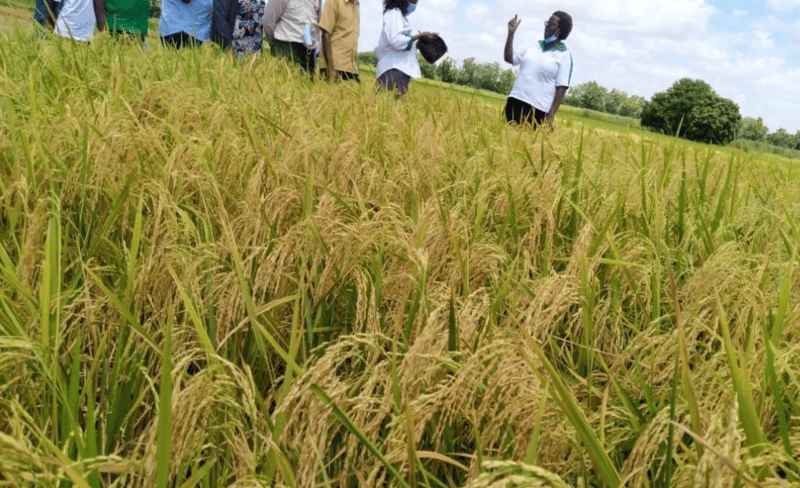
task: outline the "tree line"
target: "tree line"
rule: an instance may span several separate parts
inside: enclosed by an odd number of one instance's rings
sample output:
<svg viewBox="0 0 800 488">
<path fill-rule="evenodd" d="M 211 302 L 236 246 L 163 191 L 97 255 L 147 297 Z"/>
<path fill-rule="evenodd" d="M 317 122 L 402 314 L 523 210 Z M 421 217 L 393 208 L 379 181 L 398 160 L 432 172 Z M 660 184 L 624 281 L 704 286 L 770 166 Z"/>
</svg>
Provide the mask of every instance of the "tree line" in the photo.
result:
<svg viewBox="0 0 800 488">
<path fill-rule="evenodd" d="M 484 63 L 475 62 L 475 58 L 468 58 L 460 63 L 449 57 L 445 57 L 434 65 L 426 63 L 418 53 L 420 60 L 420 67 L 423 78 L 504 94 L 508 94 L 511 90 L 517 77 L 512 69 L 502 69 L 498 62 Z M 374 66 L 377 64 L 377 56 L 374 51 L 358 53 L 357 58 L 358 63 Z"/>
</svg>

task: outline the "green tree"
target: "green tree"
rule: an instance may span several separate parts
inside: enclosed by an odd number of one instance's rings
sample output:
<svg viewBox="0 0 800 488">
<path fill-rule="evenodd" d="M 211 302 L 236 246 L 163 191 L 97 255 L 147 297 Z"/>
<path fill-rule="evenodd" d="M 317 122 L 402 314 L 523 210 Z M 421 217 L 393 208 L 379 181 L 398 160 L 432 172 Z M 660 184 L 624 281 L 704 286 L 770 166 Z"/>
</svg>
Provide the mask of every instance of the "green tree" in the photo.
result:
<svg viewBox="0 0 800 488">
<path fill-rule="evenodd" d="M 762 117 L 757 118 L 745 117 L 740 123 L 738 131 L 738 137 L 744 139 L 756 141 L 764 141 L 769 132 L 768 126 L 764 125 Z"/>
<path fill-rule="evenodd" d="M 769 143 L 775 146 L 790 148 L 795 149 L 795 144 L 794 137 L 787 132 L 785 128 L 779 128 L 776 132 L 768 134 L 765 139 Z"/>
<path fill-rule="evenodd" d="M 442 81 L 448 83 L 455 83 L 458 77 L 458 68 L 454 60 L 450 57 L 446 57 L 440 61 L 437 67 L 438 78 Z"/>
<path fill-rule="evenodd" d="M 613 89 L 606 95 L 606 106 L 605 111 L 609 113 L 614 114 L 620 115 L 628 98 L 626 93 L 620 90 Z"/>
<path fill-rule="evenodd" d="M 741 117 L 738 106 L 733 101 L 723 98 L 716 94 L 709 84 L 703 81 L 684 78 L 674 83 L 672 87 L 664 92 L 656 93 L 643 109 L 641 117 L 642 126 L 662 133 L 673 134 L 695 141 L 725 145 L 733 140 L 740 123 Z"/>
<path fill-rule="evenodd" d="M 516 80 L 516 76 L 512 69 L 505 69 L 500 75 L 498 86 L 498 93 L 508 94 L 510 93 Z"/>
<path fill-rule="evenodd" d="M 420 70 L 423 77 L 429 79 L 437 79 L 437 67 L 433 64 L 429 64 L 422 56 L 418 51 L 417 55 L 420 67 Z"/>
<path fill-rule="evenodd" d="M 588 109 L 602 112 L 606 111 L 608 94 L 608 90 L 593 80 L 575 87 L 573 98 L 577 101 L 576 106 Z"/>
<path fill-rule="evenodd" d="M 364 52 L 357 53 L 356 58 L 358 64 L 363 64 L 371 66 L 377 66 L 377 55 L 375 51 L 368 51 Z"/>
</svg>

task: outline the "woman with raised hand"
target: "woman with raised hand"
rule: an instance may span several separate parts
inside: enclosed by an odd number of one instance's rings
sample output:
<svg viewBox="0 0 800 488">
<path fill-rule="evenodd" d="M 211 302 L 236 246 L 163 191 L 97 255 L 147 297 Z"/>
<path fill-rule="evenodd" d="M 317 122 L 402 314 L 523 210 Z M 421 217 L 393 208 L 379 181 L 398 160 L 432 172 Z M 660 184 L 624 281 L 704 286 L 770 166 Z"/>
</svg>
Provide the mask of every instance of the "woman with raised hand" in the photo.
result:
<svg viewBox="0 0 800 488">
<path fill-rule="evenodd" d="M 196 46 L 210 38 L 212 18 L 213 0 L 163 0 L 161 6 L 161 14 L 159 22 L 159 35 L 165 44 L 180 48 L 187 46 Z"/>
<path fill-rule="evenodd" d="M 545 123 L 552 127 L 553 120 L 562 102 L 570 84 L 573 65 L 572 56 L 563 42 L 569 35 L 572 29 L 572 17 L 563 11 L 556 11 L 544 25 L 544 39 L 531 49 L 515 51 L 513 47 L 514 34 L 522 21 L 516 16 L 508 22 L 508 35 L 504 52 L 504 61 L 520 67 L 519 74 L 510 94 L 505 109 L 506 118 L 509 123 L 528 123 L 535 126 Z"/>
<path fill-rule="evenodd" d="M 380 86 L 389 90 L 396 89 L 400 96 L 404 95 L 408 89 L 410 79 L 420 77 L 421 75 L 415 42 L 421 38 L 434 39 L 435 35 L 428 32 L 411 35 L 412 30 L 407 18 L 416 8 L 418 0 L 384 0 L 383 28 L 377 49 L 377 67 L 376 71 L 377 81 Z"/>
</svg>

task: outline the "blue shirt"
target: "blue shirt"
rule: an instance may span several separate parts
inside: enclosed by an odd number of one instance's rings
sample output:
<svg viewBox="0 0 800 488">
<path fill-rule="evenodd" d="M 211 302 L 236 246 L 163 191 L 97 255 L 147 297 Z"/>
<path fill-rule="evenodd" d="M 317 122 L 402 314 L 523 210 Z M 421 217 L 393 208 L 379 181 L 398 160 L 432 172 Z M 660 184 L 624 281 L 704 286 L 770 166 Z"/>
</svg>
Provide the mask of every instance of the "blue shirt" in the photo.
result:
<svg viewBox="0 0 800 488">
<path fill-rule="evenodd" d="M 212 17 L 213 0 L 191 0 L 187 5 L 181 0 L 163 0 L 161 7 L 161 14 L 159 24 L 159 36 L 166 36 L 182 32 L 191 35 L 200 41 L 208 40 L 210 36 Z"/>
</svg>

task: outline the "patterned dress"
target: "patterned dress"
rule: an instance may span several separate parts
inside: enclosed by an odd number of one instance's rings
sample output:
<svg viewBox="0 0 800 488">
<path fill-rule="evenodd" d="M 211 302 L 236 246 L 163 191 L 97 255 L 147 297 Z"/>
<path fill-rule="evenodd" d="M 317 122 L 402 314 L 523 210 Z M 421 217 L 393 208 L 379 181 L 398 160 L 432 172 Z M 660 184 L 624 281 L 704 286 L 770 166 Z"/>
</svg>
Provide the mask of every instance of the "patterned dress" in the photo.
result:
<svg viewBox="0 0 800 488">
<path fill-rule="evenodd" d="M 256 53 L 262 49 L 263 37 L 263 25 L 262 21 L 265 11 L 265 0 L 238 0 L 240 4 L 240 11 L 236 19 L 233 32 L 232 46 L 236 54 L 239 56 Z"/>
</svg>

